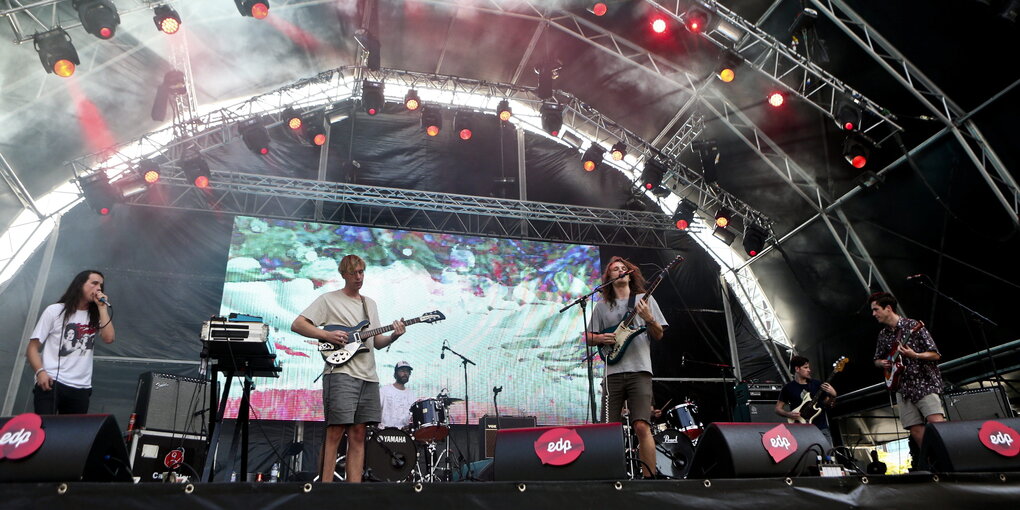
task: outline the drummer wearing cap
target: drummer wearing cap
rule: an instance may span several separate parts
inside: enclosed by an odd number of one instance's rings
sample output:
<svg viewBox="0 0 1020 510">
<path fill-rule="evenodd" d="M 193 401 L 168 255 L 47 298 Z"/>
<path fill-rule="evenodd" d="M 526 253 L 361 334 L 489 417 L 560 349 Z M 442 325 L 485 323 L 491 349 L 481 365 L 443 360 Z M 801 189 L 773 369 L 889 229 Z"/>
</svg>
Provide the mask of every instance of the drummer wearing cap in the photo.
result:
<svg viewBox="0 0 1020 510">
<path fill-rule="evenodd" d="M 409 427 L 411 420 L 410 408 L 418 400 L 413 391 L 406 388 L 408 382 L 413 369 L 407 361 L 399 361 L 394 367 L 394 383 L 380 387 L 380 398 L 382 406 L 382 417 L 379 427 L 384 428 L 391 427 L 405 429 Z"/>
</svg>

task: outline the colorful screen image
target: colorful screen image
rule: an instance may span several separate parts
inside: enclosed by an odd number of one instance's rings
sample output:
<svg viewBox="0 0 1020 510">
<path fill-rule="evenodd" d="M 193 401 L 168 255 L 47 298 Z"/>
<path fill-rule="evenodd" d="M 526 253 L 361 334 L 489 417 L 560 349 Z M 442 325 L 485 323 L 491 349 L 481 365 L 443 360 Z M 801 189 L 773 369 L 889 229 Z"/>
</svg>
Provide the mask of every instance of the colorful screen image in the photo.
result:
<svg viewBox="0 0 1020 510">
<path fill-rule="evenodd" d="M 318 295 L 344 287 L 337 265 L 345 254 L 356 254 L 367 262 L 362 293 L 378 302 L 380 323 L 387 325 L 395 320 L 416 318 L 437 309 L 446 320 L 408 325 L 406 334 L 387 348 L 374 351 L 380 384 L 393 384 L 393 366 L 405 360 L 414 368 L 407 387 L 419 398 L 436 398 L 441 392 L 459 400 L 447 410 L 451 423 L 475 423 L 484 415 L 494 415 L 493 387 L 503 387 L 497 398 L 500 415 L 536 416 L 539 424 L 577 424 L 586 422 L 588 385 L 581 309 L 577 305 L 560 314 L 560 308 L 593 289 L 600 281 L 599 249 L 591 246 L 430 233 L 244 217 L 236 217 L 220 314 L 238 313 L 261 317 L 269 326 L 270 338 L 283 369 L 280 378 L 258 378 L 251 399 L 253 419 L 322 421 L 321 378 L 324 362 L 314 342 L 289 330 L 293 321 Z M 235 417 L 241 393 L 235 384 L 227 405 Z M 473 362 L 467 365 L 467 388 L 462 358 L 441 348 L 445 340 L 452 350 Z M 602 374 L 602 366 L 595 365 L 595 374 Z"/>
</svg>

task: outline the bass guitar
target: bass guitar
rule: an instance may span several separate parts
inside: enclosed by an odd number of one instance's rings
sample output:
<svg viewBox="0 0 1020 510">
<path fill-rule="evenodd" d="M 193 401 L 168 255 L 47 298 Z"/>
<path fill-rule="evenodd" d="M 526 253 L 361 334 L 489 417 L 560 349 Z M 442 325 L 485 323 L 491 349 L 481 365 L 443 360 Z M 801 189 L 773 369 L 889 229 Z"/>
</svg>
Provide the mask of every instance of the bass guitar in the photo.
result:
<svg viewBox="0 0 1020 510">
<path fill-rule="evenodd" d="M 804 392 L 803 399 L 801 403 L 791 411 L 800 413 L 800 418 L 788 418 L 788 423 L 810 423 L 822 413 L 821 399 L 826 393 L 820 389 L 813 396 Z M 827 379 L 827 383 L 831 382 L 835 375 L 843 371 L 845 365 L 849 362 L 849 358 L 844 356 L 839 358 L 833 365 L 833 371 Z"/>
<path fill-rule="evenodd" d="M 918 320 L 915 326 L 907 330 L 900 328 L 893 346 L 887 354 L 886 359 L 890 362 L 890 366 L 884 369 L 884 377 L 886 386 L 888 390 L 894 392 L 898 390 L 900 386 L 902 373 L 904 368 L 899 350 L 900 346 L 905 344 L 909 340 L 911 336 L 924 327 L 924 323 Z"/>
<path fill-rule="evenodd" d="M 341 346 L 330 342 L 317 342 L 318 349 L 325 362 L 334 365 L 341 365 L 347 362 L 360 352 L 365 352 L 369 349 L 365 344 L 365 339 L 370 338 L 378 334 L 384 333 L 394 330 L 393 326 L 389 325 L 369 330 L 365 330 L 369 325 L 369 320 L 364 320 L 354 326 L 328 325 L 322 328 L 327 331 L 343 331 L 348 334 L 347 343 Z M 408 326 L 419 323 L 433 323 L 446 319 L 445 315 L 437 309 L 412 319 L 404 320 L 405 325 Z"/>
<path fill-rule="evenodd" d="M 646 326 L 634 326 L 634 320 L 637 316 L 635 311 L 631 309 L 617 325 L 604 329 L 599 333 L 612 333 L 615 339 L 614 343 L 599 346 L 599 353 L 608 365 L 614 365 L 621 360 L 632 340 L 647 330 Z M 641 299 L 644 303 L 673 267 L 683 260 L 683 257 L 678 255 L 663 269 L 647 282 L 647 289 Z"/>
</svg>

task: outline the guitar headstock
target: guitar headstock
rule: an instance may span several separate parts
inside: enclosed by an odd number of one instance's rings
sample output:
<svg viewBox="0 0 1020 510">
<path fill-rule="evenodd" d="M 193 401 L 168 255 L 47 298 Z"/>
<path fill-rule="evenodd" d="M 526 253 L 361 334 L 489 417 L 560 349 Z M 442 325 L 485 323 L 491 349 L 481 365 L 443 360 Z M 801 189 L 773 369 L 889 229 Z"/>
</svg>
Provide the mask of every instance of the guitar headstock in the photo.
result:
<svg viewBox="0 0 1020 510">
<path fill-rule="evenodd" d="M 839 358 L 836 362 L 833 363 L 833 374 L 841 372 L 845 367 L 846 364 L 850 361 L 848 357 L 843 356 Z"/>
<path fill-rule="evenodd" d="M 420 322 L 425 323 L 432 323 L 447 319 L 441 311 L 435 310 L 421 315 L 419 318 Z"/>
</svg>

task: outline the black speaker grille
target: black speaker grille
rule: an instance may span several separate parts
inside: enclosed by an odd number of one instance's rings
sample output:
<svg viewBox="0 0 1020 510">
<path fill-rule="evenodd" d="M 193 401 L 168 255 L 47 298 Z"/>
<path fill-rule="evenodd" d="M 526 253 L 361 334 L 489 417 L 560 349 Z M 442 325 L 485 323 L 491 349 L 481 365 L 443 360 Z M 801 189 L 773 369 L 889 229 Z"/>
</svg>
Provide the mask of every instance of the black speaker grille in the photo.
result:
<svg viewBox="0 0 1020 510">
<path fill-rule="evenodd" d="M 207 427 L 208 386 L 205 380 L 173 374 L 154 372 L 140 374 L 135 406 L 136 421 L 135 428 L 142 429 L 200 435 L 204 433 Z"/>
</svg>

